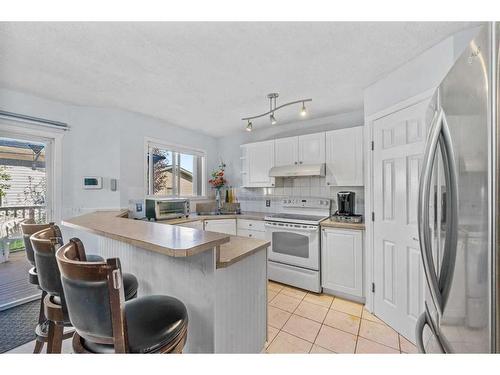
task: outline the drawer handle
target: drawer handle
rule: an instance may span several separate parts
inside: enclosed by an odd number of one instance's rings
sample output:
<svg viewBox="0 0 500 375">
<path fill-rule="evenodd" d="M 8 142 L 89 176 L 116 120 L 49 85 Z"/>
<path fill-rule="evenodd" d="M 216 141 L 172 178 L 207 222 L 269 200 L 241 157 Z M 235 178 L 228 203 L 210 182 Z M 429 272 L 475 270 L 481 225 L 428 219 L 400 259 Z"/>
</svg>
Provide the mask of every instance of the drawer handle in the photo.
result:
<svg viewBox="0 0 500 375">
<path fill-rule="evenodd" d="M 249 237 L 252 237 L 252 234 L 249 234 Z"/>
</svg>

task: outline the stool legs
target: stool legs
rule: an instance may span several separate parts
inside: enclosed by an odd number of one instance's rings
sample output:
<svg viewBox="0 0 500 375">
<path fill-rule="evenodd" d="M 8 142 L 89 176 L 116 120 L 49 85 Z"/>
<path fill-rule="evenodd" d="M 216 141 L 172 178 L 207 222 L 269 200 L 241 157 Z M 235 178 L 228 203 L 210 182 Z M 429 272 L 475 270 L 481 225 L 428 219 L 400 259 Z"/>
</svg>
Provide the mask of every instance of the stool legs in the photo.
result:
<svg viewBox="0 0 500 375">
<path fill-rule="evenodd" d="M 74 333 L 74 329 L 64 334 L 64 316 L 62 306 L 58 304 L 53 302 L 50 295 L 46 295 L 44 299 L 44 311 L 48 321 L 47 353 L 61 353 L 62 349 L 62 341 L 72 337 Z"/>
<path fill-rule="evenodd" d="M 41 297 L 39 314 L 38 323 L 36 331 L 36 340 L 35 347 L 33 352 L 34 354 L 38 354 L 42 351 L 44 344 L 47 340 L 47 337 L 43 335 L 40 335 L 40 333 L 43 333 L 44 329 L 43 325 L 46 323 L 46 319 L 44 311 L 45 307 L 44 303 L 45 297 L 47 294 L 44 290 Z"/>
<path fill-rule="evenodd" d="M 64 329 L 64 325 L 51 321 L 49 321 L 48 341 L 47 346 L 47 354 L 57 353 L 61 353 L 62 349 L 63 333 Z"/>
</svg>

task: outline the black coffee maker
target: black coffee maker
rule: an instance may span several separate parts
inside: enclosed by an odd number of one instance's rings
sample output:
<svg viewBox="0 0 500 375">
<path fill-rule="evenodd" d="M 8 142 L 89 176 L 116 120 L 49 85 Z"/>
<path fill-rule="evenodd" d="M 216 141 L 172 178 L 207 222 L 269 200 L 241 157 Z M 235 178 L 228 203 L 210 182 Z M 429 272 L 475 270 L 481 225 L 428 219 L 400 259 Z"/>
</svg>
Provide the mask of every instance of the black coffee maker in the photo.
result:
<svg viewBox="0 0 500 375">
<path fill-rule="evenodd" d="M 337 193 L 337 204 L 338 208 L 337 212 L 339 215 L 348 216 L 354 215 L 355 209 L 355 194 L 354 192 L 346 191 L 342 191 Z"/>
<path fill-rule="evenodd" d="M 350 223 L 362 223 L 362 215 L 355 214 L 355 193 L 348 191 L 342 191 L 337 193 L 337 210 L 335 214 L 331 215 L 331 219 L 335 221 Z"/>
</svg>

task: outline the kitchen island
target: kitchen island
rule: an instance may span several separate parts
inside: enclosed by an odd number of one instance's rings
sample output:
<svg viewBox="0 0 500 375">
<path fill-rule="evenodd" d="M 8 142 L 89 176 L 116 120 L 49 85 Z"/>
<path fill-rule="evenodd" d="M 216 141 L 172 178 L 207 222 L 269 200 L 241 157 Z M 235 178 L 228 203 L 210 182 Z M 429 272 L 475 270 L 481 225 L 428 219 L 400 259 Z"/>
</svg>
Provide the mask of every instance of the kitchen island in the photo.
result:
<svg viewBox="0 0 500 375">
<path fill-rule="evenodd" d="M 61 224 L 75 230 L 88 232 L 98 237 L 98 249 L 87 249 L 106 258 L 119 257 L 124 271 L 135 274 L 139 282 L 139 296 L 162 294 L 173 296 L 184 302 L 187 307 L 189 316 L 188 337 L 184 353 L 260 353 L 264 346 L 267 333 L 267 249 L 269 241 L 245 238 L 171 225 L 127 219 L 127 211 L 112 211 L 100 211 L 65 220 Z"/>
</svg>

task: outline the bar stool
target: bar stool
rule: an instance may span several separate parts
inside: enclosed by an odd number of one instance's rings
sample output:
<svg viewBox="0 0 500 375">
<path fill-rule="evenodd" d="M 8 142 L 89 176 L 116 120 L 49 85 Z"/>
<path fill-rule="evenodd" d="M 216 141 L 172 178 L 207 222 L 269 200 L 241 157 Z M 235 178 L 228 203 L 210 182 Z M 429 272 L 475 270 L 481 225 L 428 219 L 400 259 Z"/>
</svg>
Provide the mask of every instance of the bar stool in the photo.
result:
<svg viewBox="0 0 500 375">
<path fill-rule="evenodd" d="M 61 273 L 61 280 L 70 318 L 76 331 L 73 340 L 73 348 L 76 353 L 181 353 L 187 338 L 188 315 L 185 305 L 176 298 L 158 295 L 142 297 L 126 302 L 124 300 L 124 290 L 120 262 L 118 258 L 95 262 L 83 262 L 85 252 L 83 243 L 78 238 L 74 238 L 57 250 L 56 257 Z"/>
<path fill-rule="evenodd" d="M 72 327 L 71 322 L 68 316 L 63 289 L 61 283 L 61 278 L 55 255 L 56 251 L 62 244 L 62 235 L 58 226 L 52 224 L 47 228 L 33 234 L 30 238 L 37 270 L 39 285 L 46 293 L 44 300 L 44 312 L 48 321 L 47 340 L 47 353 L 61 353 L 62 341 L 73 336 L 74 331 L 66 333 L 64 333 L 64 327 Z M 124 274 L 124 287 L 126 291 L 126 299 L 136 298 L 138 285 L 137 279 L 132 274 Z M 87 255 L 88 260 L 103 260 L 103 258 L 95 255 Z"/>
<path fill-rule="evenodd" d="M 37 354 L 41 352 L 45 343 L 47 342 L 48 332 L 48 324 L 44 312 L 44 300 L 47 293 L 40 288 L 35 262 L 33 249 L 30 240 L 31 235 L 41 230 L 49 228 L 51 224 L 35 224 L 34 219 L 29 219 L 20 224 L 23 235 L 23 241 L 24 241 L 26 257 L 33 267 L 28 272 L 28 279 L 29 283 L 37 286 L 42 291 L 38 321 L 35 331 L 36 341 L 33 353 Z"/>
</svg>

